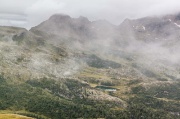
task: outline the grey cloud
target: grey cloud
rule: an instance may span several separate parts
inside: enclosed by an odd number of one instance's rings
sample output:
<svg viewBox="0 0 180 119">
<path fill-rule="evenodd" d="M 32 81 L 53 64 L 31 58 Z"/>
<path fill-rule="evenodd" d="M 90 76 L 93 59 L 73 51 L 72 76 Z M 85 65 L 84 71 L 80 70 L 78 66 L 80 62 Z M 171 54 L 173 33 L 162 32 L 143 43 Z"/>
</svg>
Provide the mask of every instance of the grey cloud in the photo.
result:
<svg viewBox="0 0 180 119">
<path fill-rule="evenodd" d="M 22 21 L 26 21 L 27 17 L 26 19 L 26 15 L 14 14 L 1 14 L 0 12 L 0 19 L 4 19 L 7 20 L 5 19 L 9 20 L 13 20 Z"/>
<path fill-rule="evenodd" d="M 19 14 L 5 13 L 0 13 L 0 24 L 6 26 L 12 26 L 25 27 L 23 26 L 27 24 L 27 16 L 24 14 Z"/>
</svg>

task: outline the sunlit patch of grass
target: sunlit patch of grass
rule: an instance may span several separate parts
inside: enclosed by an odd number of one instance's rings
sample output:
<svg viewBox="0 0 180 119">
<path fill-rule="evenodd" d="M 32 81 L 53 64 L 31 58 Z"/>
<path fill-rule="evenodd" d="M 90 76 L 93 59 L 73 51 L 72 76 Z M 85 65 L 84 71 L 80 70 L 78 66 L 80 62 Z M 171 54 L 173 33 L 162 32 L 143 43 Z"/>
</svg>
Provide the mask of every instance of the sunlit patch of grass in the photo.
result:
<svg viewBox="0 0 180 119">
<path fill-rule="evenodd" d="M 124 108 L 116 107 L 112 108 L 110 109 L 112 110 L 117 111 L 121 111 L 125 109 Z"/>
<path fill-rule="evenodd" d="M 124 100 L 128 100 L 129 98 L 133 96 L 130 92 L 131 92 L 131 88 L 129 86 L 123 85 L 125 86 L 121 85 L 119 86 L 115 86 L 112 88 L 117 88 L 118 90 L 112 94 L 114 95 L 112 96 L 118 97 Z"/>
<path fill-rule="evenodd" d="M 0 119 L 35 119 L 33 118 L 24 116 L 15 114 L 0 114 Z"/>
<path fill-rule="evenodd" d="M 80 77 L 85 77 L 94 78 L 98 80 L 99 79 L 103 79 L 103 80 L 107 79 L 107 80 L 112 78 L 108 76 L 107 77 L 106 72 L 99 72 L 98 69 L 94 68 L 87 67 L 89 68 L 86 68 L 81 72 L 77 75 Z"/>
<path fill-rule="evenodd" d="M 0 119 L 34 119 L 38 117 L 42 119 L 50 119 L 48 118 L 43 115 L 41 115 L 30 112 L 23 110 L 18 111 L 6 110 L 0 110 Z"/>
<path fill-rule="evenodd" d="M 180 100 L 176 100 L 164 98 L 156 98 L 156 99 L 168 102 L 175 102 L 180 103 Z"/>
<path fill-rule="evenodd" d="M 86 77 L 100 79 L 105 79 L 103 80 L 107 79 L 110 79 L 110 77 L 103 75 L 94 74 L 86 73 L 82 73 L 81 72 L 80 77 Z"/>
<path fill-rule="evenodd" d="M 94 88 L 99 85 L 97 84 L 89 83 L 90 86 Z"/>
<path fill-rule="evenodd" d="M 117 91 L 113 93 L 113 96 L 118 97 L 124 100 L 128 100 L 130 98 L 134 97 L 135 95 L 131 93 L 131 88 L 135 87 L 136 86 L 140 84 L 138 83 L 134 83 L 130 85 L 129 85 L 133 80 L 123 78 L 123 80 L 122 78 L 120 84 L 116 86 L 112 86 L 112 88 L 114 88 L 119 89 Z"/>
</svg>

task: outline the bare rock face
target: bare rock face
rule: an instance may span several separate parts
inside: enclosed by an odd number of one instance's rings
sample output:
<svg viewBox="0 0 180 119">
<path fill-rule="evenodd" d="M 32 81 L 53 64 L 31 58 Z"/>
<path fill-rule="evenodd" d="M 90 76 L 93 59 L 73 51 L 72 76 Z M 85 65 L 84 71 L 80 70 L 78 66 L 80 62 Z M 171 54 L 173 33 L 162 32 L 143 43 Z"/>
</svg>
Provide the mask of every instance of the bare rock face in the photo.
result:
<svg viewBox="0 0 180 119">
<path fill-rule="evenodd" d="M 119 98 L 111 96 L 100 91 L 86 88 L 84 88 L 82 94 L 81 94 L 83 98 L 86 98 L 91 100 L 102 101 L 111 101 L 117 104 L 118 105 L 123 106 L 121 107 L 126 107 L 127 106 L 125 102 Z"/>
</svg>

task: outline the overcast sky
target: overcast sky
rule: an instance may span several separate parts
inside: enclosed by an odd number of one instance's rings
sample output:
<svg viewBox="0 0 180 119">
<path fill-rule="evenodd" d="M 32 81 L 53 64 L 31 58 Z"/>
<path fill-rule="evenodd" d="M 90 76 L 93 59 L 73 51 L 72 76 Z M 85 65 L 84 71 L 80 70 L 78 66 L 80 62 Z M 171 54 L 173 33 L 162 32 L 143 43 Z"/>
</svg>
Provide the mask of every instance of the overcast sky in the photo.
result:
<svg viewBox="0 0 180 119">
<path fill-rule="evenodd" d="M 180 0 L 0 0 L 0 25 L 17 26 L 19 26 L 29 28 L 38 24 L 43 21 L 47 19 L 52 15 L 56 13 L 62 13 L 70 15 L 71 17 L 75 17 L 84 16 L 88 18 L 90 20 L 104 19 L 109 21 L 114 24 L 119 24 L 126 18 L 136 18 L 155 15 L 161 15 L 173 13 L 180 12 Z"/>
</svg>

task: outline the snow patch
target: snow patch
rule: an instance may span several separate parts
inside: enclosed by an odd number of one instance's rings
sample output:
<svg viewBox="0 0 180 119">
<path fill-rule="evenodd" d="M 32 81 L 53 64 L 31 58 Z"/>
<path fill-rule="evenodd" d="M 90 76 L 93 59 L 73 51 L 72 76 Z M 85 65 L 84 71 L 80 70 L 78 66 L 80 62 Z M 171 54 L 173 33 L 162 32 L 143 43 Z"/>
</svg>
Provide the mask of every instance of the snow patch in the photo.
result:
<svg viewBox="0 0 180 119">
<path fill-rule="evenodd" d="M 146 30 L 145 26 L 142 26 L 143 30 Z"/>
<path fill-rule="evenodd" d="M 138 30 L 146 30 L 145 26 L 134 26 L 132 27 Z"/>
<path fill-rule="evenodd" d="M 173 20 L 169 19 L 167 19 L 171 22 Z"/>
<path fill-rule="evenodd" d="M 173 23 L 178 27 L 180 27 L 180 25 L 176 23 Z"/>
</svg>

